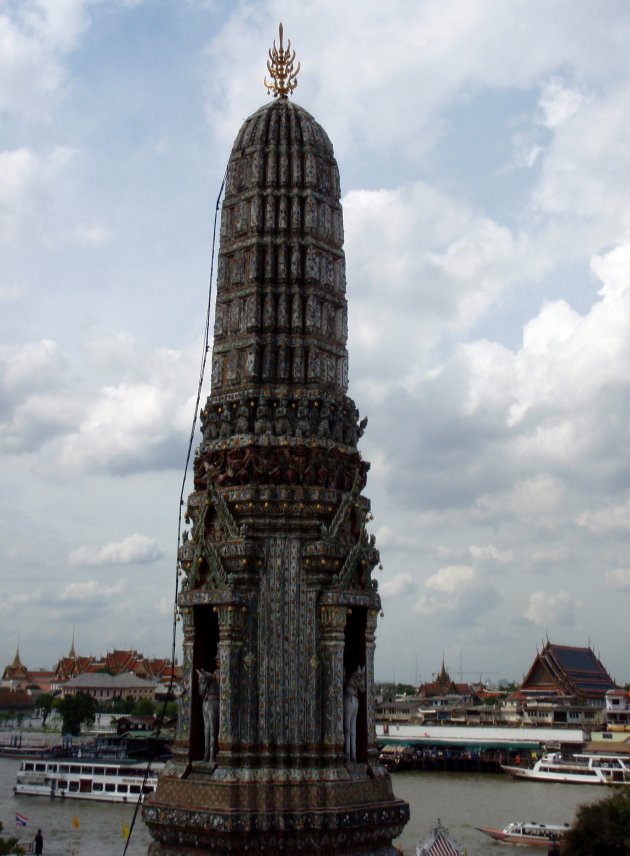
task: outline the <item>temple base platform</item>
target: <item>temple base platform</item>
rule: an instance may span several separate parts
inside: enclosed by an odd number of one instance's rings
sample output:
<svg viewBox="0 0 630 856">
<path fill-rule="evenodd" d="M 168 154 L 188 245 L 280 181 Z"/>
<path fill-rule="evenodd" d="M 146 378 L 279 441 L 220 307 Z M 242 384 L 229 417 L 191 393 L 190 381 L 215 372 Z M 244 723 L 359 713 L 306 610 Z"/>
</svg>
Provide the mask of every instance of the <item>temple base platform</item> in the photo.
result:
<svg viewBox="0 0 630 856">
<path fill-rule="evenodd" d="M 149 856 L 200 856 L 204 854 L 282 854 L 286 856 L 359 856 L 394 856 L 398 851 L 391 845 L 409 819 L 409 805 L 393 795 L 389 776 L 378 768 L 367 771 L 344 771 L 348 777 L 334 778 L 312 779 L 292 778 L 288 770 L 279 782 L 270 770 L 267 778 L 258 769 L 255 781 L 247 781 L 221 778 L 222 771 L 216 770 L 210 775 L 192 772 L 185 778 L 162 774 L 156 792 L 147 799 L 142 813 L 154 839 L 149 849 Z"/>
</svg>

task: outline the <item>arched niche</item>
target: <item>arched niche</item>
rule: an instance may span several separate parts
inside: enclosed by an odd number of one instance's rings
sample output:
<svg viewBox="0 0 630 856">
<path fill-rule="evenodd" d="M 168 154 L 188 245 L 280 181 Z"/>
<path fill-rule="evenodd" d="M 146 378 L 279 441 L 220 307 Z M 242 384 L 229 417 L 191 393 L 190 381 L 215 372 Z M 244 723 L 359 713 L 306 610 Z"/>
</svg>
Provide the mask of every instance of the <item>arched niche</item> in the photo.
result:
<svg viewBox="0 0 630 856">
<path fill-rule="evenodd" d="M 192 665 L 192 701 L 190 735 L 190 760 L 202 760 L 204 753 L 204 730 L 202 708 L 197 670 L 202 669 L 213 673 L 219 666 L 219 634 L 218 615 L 212 605 L 198 605 L 193 607 L 194 637 Z"/>
<path fill-rule="evenodd" d="M 343 667 L 346 679 L 360 667 L 366 669 L 366 643 L 367 607 L 354 606 L 348 609 L 346 620 Z M 359 694 L 359 708 L 357 717 L 356 738 L 356 754 L 358 762 L 367 763 L 368 741 L 367 702 L 367 686 L 366 691 Z"/>
</svg>

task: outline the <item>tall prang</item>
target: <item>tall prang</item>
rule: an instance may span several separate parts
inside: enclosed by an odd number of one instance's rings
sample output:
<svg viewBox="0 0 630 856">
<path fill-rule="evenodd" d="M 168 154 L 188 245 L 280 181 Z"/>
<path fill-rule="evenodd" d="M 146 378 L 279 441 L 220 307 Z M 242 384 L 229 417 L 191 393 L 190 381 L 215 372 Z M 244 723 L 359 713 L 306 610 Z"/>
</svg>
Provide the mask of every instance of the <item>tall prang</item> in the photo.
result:
<svg viewBox="0 0 630 856">
<path fill-rule="evenodd" d="M 187 856 L 204 853 L 361 854 L 388 856 L 409 815 L 408 805 L 393 795 L 389 775 L 376 762 L 374 708 L 374 647 L 380 600 L 372 573 L 380 561 L 373 534 L 369 536 L 370 501 L 362 495 L 369 467 L 356 447 L 365 425 L 348 394 L 347 311 L 339 173 L 328 136 L 310 114 L 287 98 L 298 83 L 290 41 L 284 49 L 281 24 L 278 46 L 269 51 L 267 86 L 275 98 L 244 121 L 229 157 L 219 248 L 211 391 L 202 414 L 202 439 L 194 461 L 194 491 L 189 495 L 186 516 L 190 525 L 178 552 L 183 581 L 177 604 L 183 619 L 183 678 L 174 754 L 143 812 L 154 840 L 148 853 Z"/>
</svg>

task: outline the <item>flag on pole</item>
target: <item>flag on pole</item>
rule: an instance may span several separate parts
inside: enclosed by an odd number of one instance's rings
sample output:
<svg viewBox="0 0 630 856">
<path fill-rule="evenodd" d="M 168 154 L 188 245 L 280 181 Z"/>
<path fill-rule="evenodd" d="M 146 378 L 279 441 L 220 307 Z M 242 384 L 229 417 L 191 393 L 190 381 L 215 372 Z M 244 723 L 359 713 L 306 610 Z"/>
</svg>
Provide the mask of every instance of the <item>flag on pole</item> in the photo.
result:
<svg viewBox="0 0 630 856">
<path fill-rule="evenodd" d="M 26 827 L 28 820 L 28 818 L 20 813 L 16 812 L 16 815 L 15 822 L 17 826 Z"/>
<path fill-rule="evenodd" d="M 80 825 L 79 822 L 78 818 L 75 814 L 72 819 L 72 825 L 74 829 L 78 829 Z"/>
</svg>

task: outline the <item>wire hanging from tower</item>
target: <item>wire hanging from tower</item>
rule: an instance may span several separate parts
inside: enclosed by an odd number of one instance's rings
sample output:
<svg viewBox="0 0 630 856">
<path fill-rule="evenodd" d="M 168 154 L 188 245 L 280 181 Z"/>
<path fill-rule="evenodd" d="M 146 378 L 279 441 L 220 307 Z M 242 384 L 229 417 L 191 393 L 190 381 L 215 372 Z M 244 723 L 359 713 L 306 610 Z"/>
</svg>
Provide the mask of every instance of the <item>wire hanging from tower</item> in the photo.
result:
<svg viewBox="0 0 630 856">
<path fill-rule="evenodd" d="M 178 506 L 177 550 L 175 578 L 171 654 L 171 670 L 167 693 L 159 714 L 154 731 L 156 742 L 160 737 L 166 713 L 166 706 L 172 694 L 175 675 L 175 663 L 177 628 L 177 603 L 179 591 L 179 549 L 181 542 L 182 516 L 185 488 L 194 443 L 206 366 L 210 345 L 209 340 L 212 303 L 212 284 L 213 280 L 218 217 L 227 176 L 227 167 L 221 183 L 215 207 L 208 296 L 201 361 L 196 400 L 187 450 Z M 146 765 L 142 789 L 136 804 L 122 855 L 126 855 L 143 797 L 145 784 L 151 770 L 152 760 L 150 759 Z"/>
</svg>

